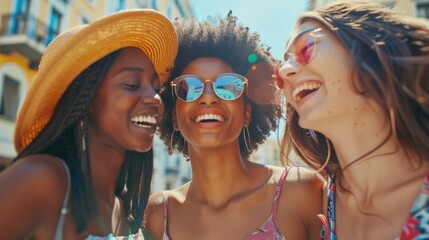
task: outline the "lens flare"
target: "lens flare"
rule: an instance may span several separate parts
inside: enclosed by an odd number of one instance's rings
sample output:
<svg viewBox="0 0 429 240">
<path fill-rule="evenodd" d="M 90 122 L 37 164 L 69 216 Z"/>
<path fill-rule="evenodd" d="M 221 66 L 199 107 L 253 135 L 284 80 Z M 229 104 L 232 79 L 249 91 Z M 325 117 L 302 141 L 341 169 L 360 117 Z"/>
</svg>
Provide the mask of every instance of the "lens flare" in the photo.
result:
<svg viewBox="0 0 429 240">
<path fill-rule="evenodd" d="M 248 62 L 251 63 L 255 63 L 256 62 L 258 58 L 256 54 L 252 53 L 248 55 Z"/>
</svg>

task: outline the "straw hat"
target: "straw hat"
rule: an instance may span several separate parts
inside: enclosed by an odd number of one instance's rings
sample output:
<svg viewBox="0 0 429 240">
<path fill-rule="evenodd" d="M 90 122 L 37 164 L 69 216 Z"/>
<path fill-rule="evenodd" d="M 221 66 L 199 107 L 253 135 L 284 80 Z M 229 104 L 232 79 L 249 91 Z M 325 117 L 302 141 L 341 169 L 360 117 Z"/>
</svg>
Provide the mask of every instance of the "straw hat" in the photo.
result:
<svg viewBox="0 0 429 240">
<path fill-rule="evenodd" d="M 166 81 L 173 66 L 178 47 L 177 33 L 171 21 L 159 12 L 149 9 L 139 9 L 137 10 L 125 10 L 101 19 L 90 24 L 74 27 L 62 33 L 53 40 L 47 48 L 41 60 L 38 71 L 35 76 L 17 117 L 15 132 L 15 148 L 18 153 L 30 144 L 50 120 L 58 102 L 71 83 L 76 77 L 93 63 L 116 50 L 127 47 L 135 47 L 141 49 L 153 63 L 155 69 L 162 83 Z"/>
</svg>

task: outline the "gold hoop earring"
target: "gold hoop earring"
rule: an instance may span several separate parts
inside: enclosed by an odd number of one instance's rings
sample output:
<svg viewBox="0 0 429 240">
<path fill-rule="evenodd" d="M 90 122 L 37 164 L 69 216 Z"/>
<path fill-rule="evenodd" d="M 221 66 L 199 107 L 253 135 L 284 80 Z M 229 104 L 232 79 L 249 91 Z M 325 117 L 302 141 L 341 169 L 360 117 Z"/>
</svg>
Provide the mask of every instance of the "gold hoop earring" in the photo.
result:
<svg viewBox="0 0 429 240">
<path fill-rule="evenodd" d="M 183 140 L 183 144 L 181 152 L 182 154 L 184 152 L 186 145 L 187 147 L 187 142 L 182 136 Z"/>
<path fill-rule="evenodd" d="M 170 139 L 169 150 L 169 152 L 173 152 L 174 148 L 173 147 L 173 138 L 176 131 L 176 130 L 173 129 Z"/>
<path fill-rule="evenodd" d="M 81 160 L 81 173 L 83 173 L 84 182 L 89 183 L 90 183 L 91 180 L 90 179 L 88 173 L 90 170 L 90 166 L 89 157 L 87 153 L 87 149 L 86 138 L 85 130 L 87 127 L 86 121 L 84 120 L 80 120 L 79 125 L 79 129 L 81 140 L 82 150 L 80 154 Z"/>
<path fill-rule="evenodd" d="M 170 138 L 169 151 L 172 153 L 174 150 L 173 145 L 173 141 L 174 135 L 176 131 L 177 130 L 173 130 L 173 131 Z M 185 149 L 187 143 L 185 139 L 183 137 L 183 144 L 182 148 L 180 152 L 183 153 Z M 178 130 L 177 132 L 179 132 Z"/>
<path fill-rule="evenodd" d="M 394 111 L 392 107 L 389 107 L 389 111 L 390 119 L 391 126 L 394 137 L 398 136 L 397 135 L 396 128 L 396 123 L 395 118 Z"/>
<path fill-rule="evenodd" d="M 245 124 L 243 130 L 243 136 L 245 145 L 248 152 L 250 153 L 251 151 L 250 147 L 249 147 L 251 144 L 250 136 L 250 132 L 249 132 L 247 124 Z"/>
<path fill-rule="evenodd" d="M 82 119 L 80 122 L 80 129 L 81 139 L 82 149 L 84 153 L 86 150 L 86 143 L 85 139 L 84 126 L 84 122 Z"/>
</svg>

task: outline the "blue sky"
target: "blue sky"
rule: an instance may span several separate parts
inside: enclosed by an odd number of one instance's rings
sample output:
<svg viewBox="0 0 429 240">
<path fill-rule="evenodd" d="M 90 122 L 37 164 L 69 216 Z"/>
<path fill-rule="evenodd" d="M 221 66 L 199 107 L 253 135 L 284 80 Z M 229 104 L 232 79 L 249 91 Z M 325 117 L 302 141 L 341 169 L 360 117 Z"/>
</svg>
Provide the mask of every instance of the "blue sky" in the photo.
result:
<svg viewBox="0 0 429 240">
<path fill-rule="evenodd" d="M 207 16 L 215 16 L 219 15 L 224 16 L 231 10 L 245 26 L 249 27 L 251 31 L 256 31 L 260 33 L 261 37 L 261 42 L 271 47 L 271 53 L 278 59 L 283 58 L 286 40 L 290 33 L 293 29 L 297 16 L 304 11 L 307 3 L 307 0 L 215 0 L 211 1 L 201 0 L 190 0 L 198 20 L 203 20 L 207 18 Z"/>
</svg>

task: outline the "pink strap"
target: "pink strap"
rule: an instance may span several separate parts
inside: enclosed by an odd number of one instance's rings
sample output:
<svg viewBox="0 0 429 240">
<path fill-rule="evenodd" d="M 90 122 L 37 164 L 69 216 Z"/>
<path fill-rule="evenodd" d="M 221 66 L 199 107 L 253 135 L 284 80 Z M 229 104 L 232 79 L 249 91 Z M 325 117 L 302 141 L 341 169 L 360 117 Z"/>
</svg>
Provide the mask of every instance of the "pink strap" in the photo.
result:
<svg viewBox="0 0 429 240">
<path fill-rule="evenodd" d="M 272 207 L 271 213 L 273 217 L 273 222 L 276 227 L 277 225 L 277 213 L 279 198 L 281 191 L 283 185 L 288 173 L 289 168 L 287 167 L 286 166 L 280 177 L 275 189 L 275 194 Z"/>
</svg>

